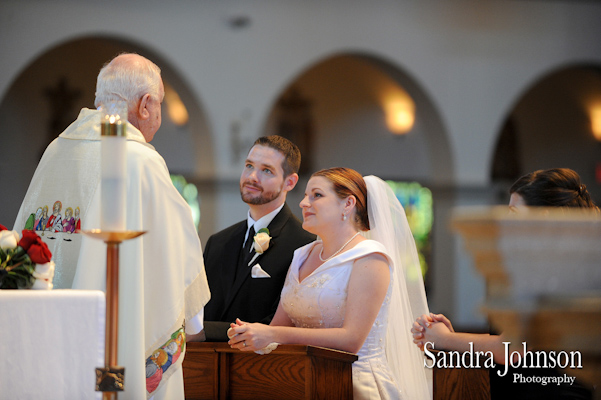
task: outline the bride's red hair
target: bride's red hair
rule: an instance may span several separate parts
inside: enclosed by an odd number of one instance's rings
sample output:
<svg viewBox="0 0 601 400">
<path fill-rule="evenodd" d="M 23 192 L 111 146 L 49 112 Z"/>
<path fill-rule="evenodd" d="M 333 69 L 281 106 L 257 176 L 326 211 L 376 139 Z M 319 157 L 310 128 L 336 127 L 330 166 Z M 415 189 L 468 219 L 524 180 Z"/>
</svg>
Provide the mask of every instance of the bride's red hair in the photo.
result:
<svg viewBox="0 0 601 400">
<path fill-rule="evenodd" d="M 368 231 L 370 229 L 367 208 L 367 187 L 362 175 L 353 169 L 341 167 L 335 167 L 315 172 L 312 177 L 320 176 L 329 180 L 333 185 L 334 191 L 340 199 L 344 199 L 352 195 L 356 200 L 356 205 L 355 220 L 360 230 Z"/>
</svg>

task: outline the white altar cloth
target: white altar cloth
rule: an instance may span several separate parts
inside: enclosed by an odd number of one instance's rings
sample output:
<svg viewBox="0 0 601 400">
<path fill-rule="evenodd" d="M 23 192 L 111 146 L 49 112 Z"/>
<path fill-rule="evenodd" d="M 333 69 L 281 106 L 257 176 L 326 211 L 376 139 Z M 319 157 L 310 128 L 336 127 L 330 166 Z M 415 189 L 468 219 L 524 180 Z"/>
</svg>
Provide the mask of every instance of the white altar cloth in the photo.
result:
<svg viewBox="0 0 601 400">
<path fill-rule="evenodd" d="M 105 294 L 101 291 L 89 290 L 0 290 L 0 399 L 101 399 L 101 392 L 95 392 L 95 368 L 104 366 L 105 302 Z"/>
</svg>

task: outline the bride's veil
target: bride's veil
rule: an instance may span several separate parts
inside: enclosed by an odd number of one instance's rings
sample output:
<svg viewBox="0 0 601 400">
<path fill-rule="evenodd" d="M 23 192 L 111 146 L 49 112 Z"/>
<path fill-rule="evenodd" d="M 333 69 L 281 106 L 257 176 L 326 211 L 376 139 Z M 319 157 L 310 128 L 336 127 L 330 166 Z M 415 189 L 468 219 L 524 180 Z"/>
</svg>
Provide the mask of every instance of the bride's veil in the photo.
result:
<svg viewBox="0 0 601 400">
<path fill-rule="evenodd" d="M 424 354 L 413 342 L 410 330 L 415 319 L 423 314 L 429 313 L 417 250 L 404 210 L 390 187 L 377 176 L 364 177 L 367 187 L 367 201 L 370 229 L 364 236 L 377 241 L 384 245 L 394 263 L 391 276 L 392 288 L 386 342 L 386 356 L 394 376 L 406 399 L 432 399 L 432 374 L 430 369 L 424 366 Z"/>
</svg>

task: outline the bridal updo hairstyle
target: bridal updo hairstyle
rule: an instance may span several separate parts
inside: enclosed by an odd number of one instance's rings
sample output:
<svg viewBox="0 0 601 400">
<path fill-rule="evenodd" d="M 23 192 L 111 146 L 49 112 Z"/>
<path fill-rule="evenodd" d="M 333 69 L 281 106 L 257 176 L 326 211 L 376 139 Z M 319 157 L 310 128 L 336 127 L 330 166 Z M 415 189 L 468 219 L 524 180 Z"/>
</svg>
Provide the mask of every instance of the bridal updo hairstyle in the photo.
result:
<svg viewBox="0 0 601 400">
<path fill-rule="evenodd" d="M 565 168 L 555 168 L 557 169 L 538 170 L 523 176 L 514 183 L 510 189 L 510 194 L 516 193 L 520 195 L 528 206 L 563 207 L 597 208 L 591 198 L 585 186 L 581 181 L 580 177 L 575 171 Z"/>
<path fill-rule="evenodd" d="M 362 175 L 353 169 L 341 167 L 337 167 L 317 171 L 310 177 L 323 177 L 332 182 L 334 191 L 340 199 L 345 199 L 351 195 L 356 198 L 355 215 L 354 214 L 355 222 L 360 230 L 367 231 L 370 229 L 367 208 L 367 187 Z"/>
</svg>

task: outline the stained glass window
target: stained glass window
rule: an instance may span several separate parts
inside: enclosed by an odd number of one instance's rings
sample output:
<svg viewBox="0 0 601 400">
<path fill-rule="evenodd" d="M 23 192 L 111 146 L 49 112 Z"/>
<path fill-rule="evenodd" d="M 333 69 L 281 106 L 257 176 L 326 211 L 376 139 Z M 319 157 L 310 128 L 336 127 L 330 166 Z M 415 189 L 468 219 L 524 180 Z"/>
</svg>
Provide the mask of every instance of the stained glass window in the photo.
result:
<svg viewBox="0 0 601 400">
<path fill-rule="evenodd" d="M 181 175 L 171 175 L 171 179 L 173 184 L 192 209 L 192 214 L 194 223 L 198 231 L 200 221 L 200 216 L 201 218 L 198 196 L 198 190 L 196 185 L 187 182 L 187 180 Z"/>
<path fill-rule="evenodd" d="M 416 182 L 399 182 L 387 180 L 387 182 L 404 208 L 412 232 L 416 243 L 421 265 L 422 273 L 424 277 L 428 269 L 428 262 L 430 251 L 430 234 L 432 229 L 433 217 L 433 211 L 432 194 L 430 190 Z"/>
</svg>

